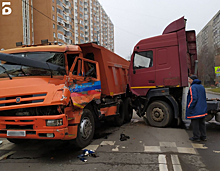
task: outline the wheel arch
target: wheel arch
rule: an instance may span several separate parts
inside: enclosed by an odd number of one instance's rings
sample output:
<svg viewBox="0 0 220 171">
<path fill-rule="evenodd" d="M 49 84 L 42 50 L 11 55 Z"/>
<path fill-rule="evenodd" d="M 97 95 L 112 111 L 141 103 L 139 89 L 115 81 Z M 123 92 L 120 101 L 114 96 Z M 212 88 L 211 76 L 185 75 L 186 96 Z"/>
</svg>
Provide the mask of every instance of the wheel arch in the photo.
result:
<svg viewBox="0 0 220 171">
<path fill-rule="evenodd" d="M 174 114 L 174 118 L 176 119 L 180 116 L 179 107 L 177 102 L 173 96 L 169 94 L 169 88 L 158 88 L 156 89 L 150 89 L 148 92 L 146 96 L 149 101 L 147 105 L 149 106 L 152 102 L 159 100 L 163 101 L 169 104 L 172 109 Z"/>
</svg>

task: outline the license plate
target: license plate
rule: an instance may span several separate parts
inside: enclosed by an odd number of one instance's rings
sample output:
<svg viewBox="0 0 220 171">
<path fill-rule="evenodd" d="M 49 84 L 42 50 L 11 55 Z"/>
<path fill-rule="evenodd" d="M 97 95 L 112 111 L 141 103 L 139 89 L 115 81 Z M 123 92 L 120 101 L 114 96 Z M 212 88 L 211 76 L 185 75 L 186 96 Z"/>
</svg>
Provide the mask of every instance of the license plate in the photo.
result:
<svg viewBox="0 0 220 171">
<path fill-rule="evenodd" d="M 7 136 L 14 136 L 25 137 L 26 136 L 26 132 L 24 131 L 7 131 Z"/>
</svg>

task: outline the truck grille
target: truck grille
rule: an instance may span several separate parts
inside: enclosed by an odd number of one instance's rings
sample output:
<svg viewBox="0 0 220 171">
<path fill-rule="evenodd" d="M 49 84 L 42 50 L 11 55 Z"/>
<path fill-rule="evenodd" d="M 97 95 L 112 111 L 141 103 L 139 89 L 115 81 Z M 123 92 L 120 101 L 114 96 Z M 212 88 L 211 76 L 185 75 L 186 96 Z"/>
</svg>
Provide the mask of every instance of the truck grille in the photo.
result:
<svg viewBox="0 0 220 171">
<path fill-rule="evenodd" d="M 18 96 L 4 97 L 0 97 L 0 108 L 4 106 L 8 106 L 17 105 L 25 104 L 36 103 L 43 102 L 45 98 L 46 94 L 47 93 L 43 93 L 41 94 L 33 94 Z"/>
<path fill-rule="evenodd" d="M 23 126 L 17 125 L 6 125 L 6 129 L 14 129 L 12 130 L 16 129 L 23 130 L 29 129 L 33 130 L 33 125 L 27 125 Z"/>
<path fill-rule="evenodd" d="M 59 107 L 56 105 L 52 105 L 54 106 L 42 106 L 26 108 L 16 109 L 8 110 L 4 110 L 0 111 L 0 116 L 36 116 L 53 115 L 58 115 L 60 114 L 57 109 Z M 20 122 L 27 123 L 27 122 L 31 122 L 34 120 L 20 120 Z M 5 121 L 11 122 L 15 122 L 12 117 L 12 119 L 8 120 Z"/>
</svg>

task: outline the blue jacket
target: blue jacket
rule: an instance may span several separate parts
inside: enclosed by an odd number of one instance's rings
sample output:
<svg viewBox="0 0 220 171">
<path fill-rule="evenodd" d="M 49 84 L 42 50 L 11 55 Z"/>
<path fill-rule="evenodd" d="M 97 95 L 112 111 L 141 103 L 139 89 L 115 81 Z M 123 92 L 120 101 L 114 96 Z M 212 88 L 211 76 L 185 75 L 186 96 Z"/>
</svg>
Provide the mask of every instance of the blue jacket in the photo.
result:
<svg viewBox="0 0 220 171">
<path fill-rule="evenodd" d="M 198 79 L 194 79 L 192 83 L 189 90 L 187 98 L 186 115 L 186 119 L 192 119 L 205 117 L 207 114 L 207 110 L 206 95 L 205 88 L 201 85 L 201 81 Z"/>
</svg>

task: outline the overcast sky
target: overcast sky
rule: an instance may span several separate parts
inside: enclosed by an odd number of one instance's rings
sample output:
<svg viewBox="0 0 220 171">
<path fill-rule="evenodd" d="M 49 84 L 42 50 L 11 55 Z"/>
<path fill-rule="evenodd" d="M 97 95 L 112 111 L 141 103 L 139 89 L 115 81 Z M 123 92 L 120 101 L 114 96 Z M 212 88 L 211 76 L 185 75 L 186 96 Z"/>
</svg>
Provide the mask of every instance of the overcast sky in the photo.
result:
<svg viewBox="0 0 220 171">
<path fill-rule="evenodd" d="M 196 30 L 197 35 L 199 32 L 220 9 L 220 0 L 98 0 L 110 18 L 114 25 L 115 33 L 114 35 L 115 39 L 115 53 L 127 59 L 128 59 L 132 52 L 133 48 L 138 41 L 142 39 L 154 36 L 161 35 L 164 29 L 168 24 L 177 19 L 183 16 L 187 19 L 187 30 Z"/>
</svg>

